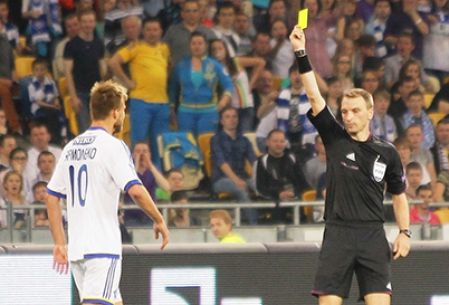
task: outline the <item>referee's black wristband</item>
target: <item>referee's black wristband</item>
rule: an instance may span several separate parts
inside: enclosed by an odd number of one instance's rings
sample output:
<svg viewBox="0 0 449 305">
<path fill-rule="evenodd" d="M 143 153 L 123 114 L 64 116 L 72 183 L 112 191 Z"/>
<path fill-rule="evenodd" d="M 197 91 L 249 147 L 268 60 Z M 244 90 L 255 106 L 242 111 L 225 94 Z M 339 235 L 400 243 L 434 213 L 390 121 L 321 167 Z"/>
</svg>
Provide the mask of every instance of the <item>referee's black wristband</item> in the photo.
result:
<svg viewBox="0 0 449 305">
<path fill-rule="evenodd" d="M 295 55 L 298 66 L 299 73 L 302 74 L 312 71 L 312 68 L 308 59 L 308 55 L 298 56 L 295 51 Z"/>
</svg>

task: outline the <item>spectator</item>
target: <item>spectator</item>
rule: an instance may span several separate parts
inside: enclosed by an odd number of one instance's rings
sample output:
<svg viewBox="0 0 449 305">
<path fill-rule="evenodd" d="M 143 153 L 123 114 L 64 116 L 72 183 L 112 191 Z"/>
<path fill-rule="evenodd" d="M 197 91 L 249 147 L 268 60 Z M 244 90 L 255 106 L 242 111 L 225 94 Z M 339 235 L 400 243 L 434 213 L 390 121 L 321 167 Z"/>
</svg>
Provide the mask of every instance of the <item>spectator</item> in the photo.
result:
<svg viewBox="0 0 449 305">
<path fill-rule="evenodd" d="M 405 77 L 405 76 L 413 78 L 416 83 L 415 85 L 421 92 L 426 93 L 434 94 L 440 89 L 435 86 L 440 84 L 433 84 L 427 76 L 423 77 L 422 71 L 423 70 L 419 61 L 413 59 L 409 59 L 403 64 L 400 70 L 399 75 L 400 79 Z"/>
<path fill-rule="evenodd" d="M 340 115 L 340 105 L 343 93 L 341 82 L 338 78 L 334 77 L 332 77 L 326 80 L 327 86 L 328 91 L 327 89 L 326 98 L 325 96 L 326 103 L 332 113 L 337 119 Z"/>
<path fill-rule="evenodd" d="M 3 181 L 3 185 L 5 192 L 4 196 L 0 200 L 4 201 L 3 204 L 0 204 L 2 206 L 12 205 L 13 209 L 13 225 L 15 229 L 23 229 L 26 225 L 26 218 L 27 212 L 26 210 L 16 209 L 23 205 L 26 205 L 25 199 L 22 194 L 23 186 L 23 178 L 21 174 L 15 171 L 9 171 L 5 176 Z"/>
<path fill-rule="evenodd" d="M 317 131 L 307 118 L 306 114 L 310 107 L 296 64 L 290 66 L 290 80 L 291 84 L 290 88 L 282 90 L 277 98 L 273 101 L 269 99 L 266 100 L 267 104 L 260 105 L 258 112 L 258 116 L 261 120 L 256 132 L 259 138 L 265 137 L 273 128 L 278 128 L 284 131 L 290 144 L 292 152 L 304 158 L 305 156 L 300 153 L 307 144 L 313 145 Z M 305 160 L 301 159 L 301 163 Z"/>
<path fill-rule="evenodd" d="M 396 125 L 393 118 L 387 113 L 390 103 L 390 94 L 385 90 L 378 90 L 373 93 L 374 107 L 374 113 L 373 118 L 370 123 L 370 132 L 381 139 L 393 143 L 398 136 Z"/>
<path fill-rule="evenodd" d="M 70 96 L 71 106 L 77 114 L 78 127 L 80 132 L 84 132 L 89 127 L 90 121 L 89 98 L 90 94 L 90 90 L 94 83 L 100 80 L 105 73 L 106 67 L 103 60 L 104 54 L 104 47 L 103 43 L 94 33 L 96 22 L 96 15 L 94 11 L 89 10 L 80 12 L 79 16 L 80 26 L 80 30 L 79 34 L 68 42 L 64 50 L 64 69 Z"/>
<path fill-rule="evenodd" d="M 356 80 L 360 79 L 364 71 L 363 66 L 367 58 L 373 57 L 375 54 L 375 48 L 376 44 L 373 36 L 367 34 L 362 34 L 357 40 L 353 40 L 356 42 L 356 50 L 354 55 L 353 72 L 355 76 Z"/>
<path fill-rule="evenodd" d="M 289 78 L 289 68 L 294 62 L 295 58 L 292 52 L 292 46 L 288 38 L 288 31 L 286 22 L 282 19 L 278 19 L 272 22 L 271 31 L 271 36 L 272 38 L 270 42 L 271 45 L 272 69 L 273 74 L 283 80 Z"/>
<path fill-rule="evenodd" d="M 68 15 L 64 18 L 64 25 L 66 36 L 61 40 L 57 43 L 53 58 L 52 65 L 54 79 L 58 80 L 65 75 L 64 70 L 64 51 L 65 47 L 70 40 L 74 38 L 79 34 L 80 28 L 80 24 L 77 15 L 72 13 Z"/>
<path fill-rule="evenodd" d="M 207 48 L 207 43 L 206 36 L 199 32 L 194 32 L 191 37 L 190 48 L 192 56 L 184 59 L 176 65 L 171 77 L 169 89 L 170 99 L 173 107 L 179 104 L 177 115 L 178 127 L 180 131 L 191 132 L 196 136 L 203 133 L 209 132 L 213 132 L 217 129 L 218 117 L 218 112 L 231 103 L 231 98 L 233 91 L 233 87 L 232 80 L 224 72 L 222 65 L 214 59 L 206 56 Z M 221 86 L 222 92 L 220 98 L 218 95 L 217 86 Z"/>
<path fill-rule="evenodd" d="M 434 198 L 436 202 L 449 202 L 449 171 L 444 170 L 446 171 L 441 171 L 437 178 L 437 182 L 436 182 L 434 194 Z"/>
<path fill-rule="evenodd" d="M 415 42 L 413 37 L 414 36 L 407 32 L 404 32 L 399 35 L 396 41 L 396 49 L 397 53 L 385 59 L 385 77 L 386 83 L 388 87 L 392 87 L 395 82 L 399 80 L 399 73 L 402 66 L 406 61 L 413 58 L 412 53 L 415 48 Z M 426 81 L 424 71 L 422 71 L 424 80 Z"/>
<path fill-rule="evenodd" d="M 48 193 L 47 192 L 47 182 L 41 181 L 40 181 L 35 184 L 34 184 L 32 189 L 33 193 L 33 200 L 34 198 L 33 204 L 45 204 Z M 37 227 L 48 227 L 49 225 L 47 211 L 44 207 L 44 209 L 35 209 L 34 212 L 34 226 Z"/>
<path fill-rule="evenodd" d="M 431 121 L 424 110 L 424 98 L 422 93 L 417 90 L 410 93 L 406 101 L 407 110 L 402 117 L 402 127 L 404 130 L 413 124 L 417 124 L 421 126 L 425 136 L 422 148 L 429 150 L 433 146 L 435 142 L 435 138 L 434 127 Z"/>
<path fill-rule="evenodd" d="M 16 132 L 21 133 L 21 128 L 19 118 L 16 111 L 12 98 L 12 86 L 15 79 L 15 67 L 13 51 L 12 47 L 7 39 L 5 35 L 0 35 L 0 53 L 3 56 L 0 56 L 0 95 L 1 107 L 4 111 L 6 115 L 9 126 L 12 132 Z M 4 23 L 0 22 L 0 33 L 3 32 L 4 28 L 3 24 Z"/>
<path fill-rule="evenodd" d="M 277 97 L 279 93 L 275 87 L 273 75 L 271 71 L 265 68 L 262 72 L 258 80 L 257 80 L 255 89 L 252 92 L 255 109 L 256 114 L 257 113 L 261 105 L 274 101 Z M 265 140 L 262 141 L 262 146 L 259 146 L 259 150 L 265 151 Z M 256 115 L 255 121 L 255 125 L 257 128 L 259 121 L 258 116 Z M 267 98 L 271 101 L 266 101 Z"/>
<path fill-rule="evenodd" d="M 429 112 L 439 112 L 447 114 L 449 114 L 449 78 L 448 81 L 441 88 L 438 92 L 433 99 L 431 104 L 429 108 L 428 109 Z"/>
<path fill-rule="evenodd" d="M 287 6 L 285 0 L 273 0 L 269 2 L 268 9 L 264 13 L 254 16 L 253 20 L 254 26 L 258 32 L 262 32 L 267 33 L 270 31 L 272 23 L 279 18 L 286 20 L 287 14 Z"/>
<path fill-rule="evenodd" d="M 55 0 L 22 0 L 22 16 L 28 20 L 29 18 L 28 31 L 32 45 L 37 55 L 43 57 L 48 57 L 50 53 L 50 44 L 52 40 L 62 34 L 61 20 L 59 3 Z"/>
<path fill-rule="evenodd" d="M 42 151 L 39 155 L 38 157 L 37 164 L 39 171 L 38 175 L 36 177 L 32 178 L 29 185 L 34 185 L 38 182 L 41 181 L 46 182 L 48 183 L 53 174 L 56 165 L 56 161 L 55 157 L 51 152 L 47 151 Z"/>
<path fill-rule="evenodd" d="M 4 170 L 0 172 L 0 197 L 4 197 L 5 193 L 3 186 L 4 177 L 5 177 L 7 173 L 11 171 L 15 171 L 19 173 L 24 177 L 24 174 L 27 163 L 28 156 L 26 150 L 20 147 L 17 147 L 10 152 L 9 158 L 10 168 Z M 28 181 L 24 180 L 23 190 L 23 194 L 26 195 L 31 191 L 31 186 L 27 185 Z"/>
<path fill-rule="evenodd" d="M 213 235 L 222 243 L 247 243 L 239 234 L 232 231 L 232 219 L 229 213 L 225 210 L 214 210 L 209 213 L 210 223 L 210 227 Z"/>
<path fill-rule="evenodd" d="M 356 16 L 356 12 L 357 4 L 355 0 L 346 0 L 341 3 L 341 13 L 340 17 L 337 21 L 337 26 L 336 39 L 339 41 L 346 37 L 347 37 L 346 34 L 348 30 L 349 24 L 350 24 L 352 20 L 357 20 L 357 22 L 361 22 L 362 29 L 364 24 L 363 19 L 361 19 Z"/>
<path fill-rule="evenodd" d="M 212 170 L 212 186 L 215 193 L 226 192 L 231 194 L 237 201 L 246 203 L 250 202 L 249 189 L 251 188 L 250 177 L 245 170 L 245 161 L 249 161 L 252 164 L 256 159 L 253 149 L 249 140 L 240 133 L 237 128 L 239 119 L 237 109 L 230 107 L 225 107 L 220 114 L 220 121 L 222 129 L 215 134 L 211 140 Z M 245 213 L 250 224 L 257 224 L 257 211 L 253 209 L 244 209 L 243 212 Z"/>
<path fill-rule="evenodd" d="M 181 14 L 182 22 L 177 24 L 173 24 L 169 27 L 164 36 L 163 39 L 168 45 L 170 49 L 172 57 L 172 65 L 175 66 L 183 58 L 191 55 L 190 44 L 190 37 L 193 32 L 198 32 L 203 33 L 208 41 L 215 38 L 215 34 L 211 30 L 200 24 L 200 19 L 199 4 L 197 0 L 186 0 L 182 6 Z"/>
<path fill-rule="evenodd" d="M 231 78 L 233 82 L 234 88 L 232 96 L 231 105 L 239 110 L 240 131 L 245 132 L 254 131 L 254 126 L 255 112 L 253 98 L 251 92 L 254 87 L 256 82 L 263 70 L 266 62 L 261 58 L 255 57 L 241 56 L 231 57 L 227 47 L 223 40 L 218 39 L 216 40 L 212 40 L 210 46 L 210 54 L 223 65 L 226 72 Z M 250 78 L 246 71 L 247 68 L 252 68 Z"/>
<path fill-rule="evenodd" d="M 170 187 L 169 183 L 159 171 L 152 161 L 149 145 L 145 142 L 137 142 L 134 146 L 132 153 L 132 157 L 137 174 L 143 185 L 151 196 L 152 198 L 156 198 L 156 187 L 159 186 L 169 191 Z M 125 220 L 126 224 L 138 225 L 145 224 L 149 222 L 148 218 L 143 211 L 137 209 L 135 210 L 127 210 L 125 213 Z M 124 200 L 125 204 L 134 204 L 130 196 L 126 194 Z"/>
<path fill-rule="evenodd" d="M 389 0 L 379 0 L 374 2 L 374 11 L 367 21 L 365 28 L 365 33 L 371 35 L 375 38 L 376 44 L 376 56 L 381 58 L 385 57 L 388 53 L 389 49 L 392 47 L 389 43 L 385 38 L 384 34 L 386 27 L 387 22 L 391 15 L 391 4 Z"/>
<path fill-rule="evenodd" d="M 449 0 L 434 0 L 432 3 L 432 12 L 427 16 L 430 26 L 430 30 L 429 34 L 425 36 L 423 46 L 423 65 L 426 70 L 430 70 L 430 72 L 438 77 L 442 84 L 444 81 L 445 77 L 449 76 L 449 62 L 444 54 L 449 54 L 449 31 L 447 30 L 449 17 Z"/>
<path fill-rule="evenodd" d="M 286 151 L 287 142 L 283 131 L 279 129 L 273 129 L 268 135 L 266 140 L 267 148 L 267 153 L 259 157 L 255 165 L 255 169 L 254 176 L 256 188 L 258 192 L 265 197 L 276 202 L 276 208 L 274 212 L 273 218 L 274 222 L 285 223 L 285 217 L 282 213 L 279 207 L 279 202 L 294 200 L 300 198 L 301 194 L 308 186 L 303 173 L 301 166 L 294 155 Z"/>
<path fill-rule="evenodd" d="M 5 134 L 7 135 L 1 135 L 0 138 L 0 171 L 2 171 L 10 168 L 10 162 L 9 158 L 11 151 L 15 149 L 17 147 L 17 143 L 15 137 L 11 135 Z"/>
<path fill-rule="evenodd" d="M 413 205 L 410 210 L 410 224 L 420 224 L 439 225 L 440 221 L 438 217 L 435 213 L 430 210 L 429 206 L 433 199 L 433 193 L 431 187 L 427 185 L 420 185 L 416 190 L 416 198 L 422 200 L 421 203 Z"/>
<path fill-rule="evenodd" d="M 436 175 L 434 163 L 430 150 L 423 147 L 424 141 L 424 136 L 422 126 L 418 124 L 412 124 L 407 128 L 406 133 L 406 138 L 410 144 L 411 150 L 411 161 L 415 161 L 421 164 L 423 168 L 423 180 L 421 184 L 426 184 L 430 182 L 433 187 L 436 182 Z"/>
<path fill-rule="evenodd" d="M 374 13 L 375 11 L 375 5 L 377 1 L 373 0 L 361 0 L 357 2 L 356 15 L 361 18 L 362 18 L 364 22 L 367 22 Z"/>
<path fill-rule="evenodd" d="M 198 218 L 193 216 L 188 208 L 178 208 L 174 209 L 169 209 L 169 218 L 168 225 L 173 227 L 180 228 L 187 228 L 193 226 L 199 226 L 200 222 Z M 171 196 L 171 200 L 170 200 L 172 204 L 188 204 L 189 200 L 186 191 L 174 191 Z"/>
<path fill-rule="evenodd" d="M 170 54 L 169 48 L 166 44 L 161 42 L 162 28 L 160 22 L 156 19 L 148 19 L 144 22 L 143 29 L 143 40 L 135 42 L 122 48 L 110 59 L 109 64 L 115 75 L 124 83 L 127 88 L 131 90 L 130 96 L 131 141 L 133 145 L 138 142 L 146 140 L 150 141 L 152 161 L 157 167 L 161 168 L 159 153 L 157 147 L 157 137 L 163 133 L 169 131 L 169 125 L 170 109 L 168 101 L 167 88 Z M 125 72 L 121 65 L 129 62 L 130 68 L 130 78 Z"/>
<path fill-rule="evenodd" d="M 393 143 L 397 150 L 400 157 L 401 163 L 403 167 L 403 172 L 407 171 L 406 170 L 406 166 L 411 162 L 411 155 L 412 151 L 411 146 L 406 137 L 398 137 Z M 425 171 L 424 167 L 422 171 Z"/>
<path fill-rule="evenodd" d="M 392 39 L 399 36 L 401 33 L 406 32 L 411 33 L 412 37 L 416 44 L 412 55 L 418 59 L 422 59 L 422 53 L 423 39 L 429 32 L 428 20 L 423 12 L 418 12 L 418 0 L 401 0 L 401 9 L 395 10 L 388 20 L 385 32 L 385 37 L 392 36 Z"/>
<path fill-rule="evenodd" d="M 233 27 L 235 22 L 235 18 L 236 10 L 232 2 L 225 1 L 218 5 L 216 16 L 217 24 L 213 28 L 214 33 L 216 37 L 223 40 L 226 44 L 228 48 L 231 57 L 234 57 L 237 53 L 238 47 L 240 43 L 240 39 L 239 35 L 235 32 Z"/>
<path fill-rule="evenodd" d="M 333 75 L 340 81 L 343 91 L 354 88 L 353 76 L 352 71 L 352 59 L 349 55 L 342 53 L 337 53 L 334 58 L 333 63 Z"/>
<path fill-rule="evenodd" d="M 0 0 L 0 22 L 3 26 L 3 30 L 12 48 L 17 50 L 19 52 L 21 51 L 19 41 L 19 31 L 17 26 L 9 20 L 9 8 L 8 1 L 6 0 Z"/>
<path fill-rule="evenodd" d="M 57 162 L 62 152 L 60 148 L 52 145 L 50 145 L 51 136 L 46 125 L 40 122 L 33 122 L 30 128 L 30 138 L 31 146 L 28 150 L 28 160 L 24 176 L 29 177 L 35 177 L 39 174 L 38 163 L 38 158 L 39 154 L 43 151 L 48 151 L 52 153 L 55 157 Z"/>
<path fill-rule="evenodd" d="M 305 175 L 307 182 L 313 189 L 318 190 L 320 177 L 326 172 L 326 152 L 321 138 L 318 134 L 315 138 L 315 153 L 314 157 L 309 160 L 305 163 L 304 170 Z"/>
<path fill-rule="evenodd" d="M 408 198 L 411 199 L 417 199 L 418 197 L 417 190 L 420 185 L 422 185 L 423 175 L 423 170 L 421 166 L 418 162 L 409 162 L 411 163 L 407 164 L 405 173 L 406 173 L 407 188 L 405 192 Z"/>
<path fill-rule="evenodd" d="M 325 47 L 328 34 L 329 25 L 326 19 L 320 18 L 320 2 L 317 0 L 302 0 L 301 3 L 303 8 L 308 8 L 308 26 L 306 30 L 307 40 L 306 51 L 310 59 L 310 61 L 314 63 L 314 69 L 321 77 L 326 78 L 332 76 L 332 63 Z"/>
<path fill-rule="evenodd" d="M 409 77 L 405 77 L 399 81 L 397 87 L 397 95 L 393 91 L 392 97 L 392 101 L 389 107 L 388 112 L 395 120 L 397 128 L 401 128 L 402 126 L 399 119 L 403 116 L 407 109 L 405 101 L 407 100 L 410 93 L 419 88 L 416 88 L 416 83 L 413 78 Z M 399 134 L 402 134 L 403 130 L 400 129 Z"/>
<path fill-rule="evenodd" d="M 251 22 L 249 16 L 240 11 L 236 13 L 236 18 L 234 26 L 234 31 L 238 34 L 239 38 L 239 43 L 237 47 L 237 55 L 241 56 L 251 53 L 252 49 L 251 43 L 254 35 L 254 30 L 251 29 Z"/>
<path fill-rule="evenodd" d="M 171 169 L 166 173 L 165 178 L 168 182 L 168 188 L 164 188 L 160 187 L 156 188 L 156 197 L 158 200 L 165 201 L 170 201 L 171 196 L 172 192 L 184 190 L 185 189 L 184 180 L 184 175 L 181 170 L 175 169 Z"/>
<path fill-rule="evenodd" d="M 360 87 L 365 90 L 371 94 L 374 94 L 375 91 L 379 89 L 380 83 L 379 79 L 377 76 L 376 72 L 371 70 L 367 70 L 362 72 L 361 82 Z"/>
<path fill-rule="evenodd" d="M 379 87 L 383 89 L 386 88 L 385 79 L 385 64 L 383 60 L 383 59 L 373 56 L 372 56 L 365 58 L 365 60 L 362 66 L 362 71 L 373 71 L 376 75 L 379 81 Z"/>
<path fill-rule="evenodd" d="M 55 143 L 61 143 L 61 141 L 67 138 L 67 127 L 65 114 L 63 113 L 59 99 L 59 95 L 56 84 L 49 74 L 48 65 L 47 61 L 43 58 L 39 58 L 34 60 L 32 65 L 33 69 L 33 76 L 29 85 L 28 86 L 28 94 L 31 104 L 31 112 L 33 115 L 35 120 L 46 122 L 48 127 L 52 134 L 52 138 Z"/>
<path fill-rule="evenodd" d="M 436 140 L 434 146 L 430 149 L 432 153 L 433 158 L 437 175 L 444 171 L 449 171 L 449 118 L 444 118 L 437 123 L 436 128 Z"/>
</svg>

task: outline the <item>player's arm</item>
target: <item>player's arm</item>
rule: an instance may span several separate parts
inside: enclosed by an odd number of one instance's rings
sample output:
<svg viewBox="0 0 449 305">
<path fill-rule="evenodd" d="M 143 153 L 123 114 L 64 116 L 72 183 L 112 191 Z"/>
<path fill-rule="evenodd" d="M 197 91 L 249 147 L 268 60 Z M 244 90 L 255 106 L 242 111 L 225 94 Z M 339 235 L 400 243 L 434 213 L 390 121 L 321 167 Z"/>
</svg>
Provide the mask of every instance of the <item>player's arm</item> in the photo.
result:
<svg viewBox="0 0 449 305">
<path fill-rule="evenodd" d="M 407 199 L 405 193 L 400 194 L 392 196 L 394 213 L 395 215 L 396 222 L 399 228 L 400 232 L 403 232 L 403 230 L 409 230 L 410 226 L 410 220 L 409 207 Z M 394 250 L 393 248 L 394 255 L 394 259 L 401 257 L 406 257 L 410 250 L 410 238 L 405 231 L 405 233 L 400 233 L 399 234 L 394 243 Z"/>
<path fill-rule="evenodd" d="M 66 239 L 64 230 L 63 226 L 62 217 L 61 207 L 59 202 L 59 198 L 49 193 L 46 202 L 48 216 L 50 228 L 54 243 L 53 258 L 54 256 L 54 266 L 58 272 L 62 273 L 66 273 L 68 269 L 68 261 L 66 245 Z"/>
<path fill-rule="evenodd" d="M 305 51 L 305 35 L 303 31 L 299 26 L 295 26 L 293 30 L 290 35 L 290 40 L 294 49 L 302 82 L 305 88 L 305 90 L 312 108 L 312 112 L 314 116 L 321 112 L 325 108 L 326 104 L 325 101 L 321 95 L 314 72 L 309 62 L 308 57 L 305 53 L 302 55 L 297 55 L 297 51 Z"/>
<path fill-rule="evenodd" d="M 159 239 L 159 234 L 161 234 L 163 239 L 161 249 L 165 248 L 169 241 L 169 232 L 162 216 L 151 197 L 145 188 L 140 184 L 135 184 L 128 189 L 128 193 L 131 197 L 143 210 L 154 222 L 155 239 Z"/>
</svg>

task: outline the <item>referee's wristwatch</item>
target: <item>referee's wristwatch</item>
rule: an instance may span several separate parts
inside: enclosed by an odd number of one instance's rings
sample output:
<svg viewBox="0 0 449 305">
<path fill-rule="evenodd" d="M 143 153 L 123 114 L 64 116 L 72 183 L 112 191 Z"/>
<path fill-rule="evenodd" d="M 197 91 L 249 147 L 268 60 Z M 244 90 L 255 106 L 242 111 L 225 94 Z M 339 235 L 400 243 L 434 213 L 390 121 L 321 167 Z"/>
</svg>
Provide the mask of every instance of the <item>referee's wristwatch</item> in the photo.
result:
<svg viewBox="0 0 449 305">
<path fill-rule="evenodd" d="M 400 229 L 399 232 L 400 234 L 404 234 L 405 235 L 409 238 L 413 237 L 412 236 L 412 234 L 411 230 L 407 229 Z"/>
<path fill-rule="evenodd" d="M 294 51 L 296 57 L 305 57 L 303 56 L 307 55 L 305 49 L 299 49 Z"/>
</svg>

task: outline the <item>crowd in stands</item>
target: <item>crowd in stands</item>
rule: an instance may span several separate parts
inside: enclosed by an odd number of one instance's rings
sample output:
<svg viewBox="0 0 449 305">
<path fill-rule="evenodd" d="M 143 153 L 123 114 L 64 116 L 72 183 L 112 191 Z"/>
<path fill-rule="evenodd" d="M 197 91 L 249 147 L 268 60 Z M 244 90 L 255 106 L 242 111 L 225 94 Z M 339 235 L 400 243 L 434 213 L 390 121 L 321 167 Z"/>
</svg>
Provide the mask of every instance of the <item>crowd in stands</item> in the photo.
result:
<svg viewBox="0 0 449 305">
<path fill-rule="evenodd" d="M 423 201 L 412 208 L 411 220 L 418 223 L 448 221 L 449 209 L 433 210 L 431 202 L 449 201 L 449 19 L 449 0 L 252 0 L 42 0 L 14 1 L 0 0 L 0 208 L 45 201 L 45 188 L 65 143 L 88 128 L 90 123 L 89 102 L 90 89 L 96 81 L 113 78 L 129 90 L 125 128 L 118 136 L 129 145 L 138 175 L 156 202 L 186 203 L 193 198 L 245 202 L 266 200 L 278 203 L 268 216 L 252 208 L 242 210 L 246 224 L 258 224 L 269 218 L 272 222 L 287 222 L 292 215 L 277 206 L 282 201 L 323 199 L 325 195 L 326 153 L 320 137 L 306 115 L 310 107 L 295 61 L 288 35 L 295 24 L 298 9 L 308 8 L 309 16 L 306 50 L 316 73 L 319 88 L 333 114 L 340 119 L 339 104 L 346 89 L 361 87 L 374 96 L 374 117 L 370 126 L 372 135 L 397 146 L 407 179 L 407 197 Z M 200 225 L 200 220 L 189 209 L 173 209 L 169 214 L 169 225 L 179 227 Z M 14 209 L 13 224 L 8 224 L 5 210 L 0 211 L 0 226 L 25 227 L 28 210 Z M 143 212 L 126 210 L 120 217 L 122 225 L 141 225 L 149 223 Z M 320 222 L 323 216 L 322 208 L 302 209 L 306 220 Z M 34 216 L 34 226 L 48 226 L 45 210 L 37 209 Z M 134 204 L 125 195 L 124 205 Z M 223 223 L 229 225 L 227 218 L 220 214 Z"/>
</svg>

